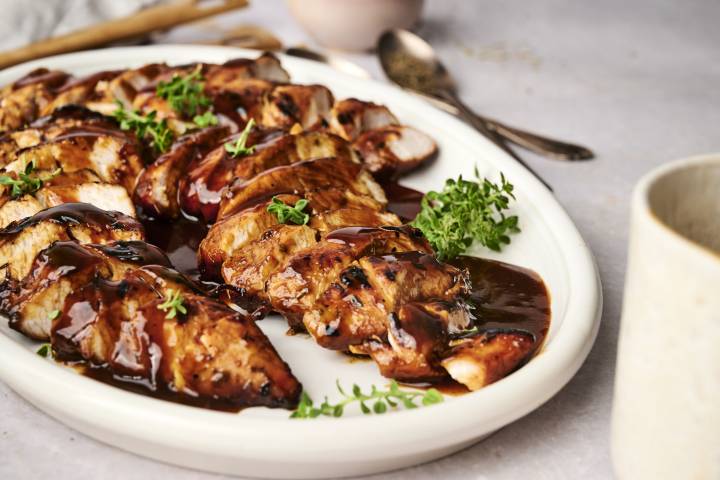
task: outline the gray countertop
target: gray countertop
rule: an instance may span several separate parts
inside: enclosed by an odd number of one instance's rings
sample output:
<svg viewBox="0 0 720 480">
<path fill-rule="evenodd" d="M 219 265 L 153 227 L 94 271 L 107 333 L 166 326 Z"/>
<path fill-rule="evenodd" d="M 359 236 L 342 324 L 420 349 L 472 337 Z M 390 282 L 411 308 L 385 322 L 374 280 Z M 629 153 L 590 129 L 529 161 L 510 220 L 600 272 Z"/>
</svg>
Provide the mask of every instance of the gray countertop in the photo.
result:
<svg viewBox="0 0 720 480">
<path fill-rule="evenodd" d="M 429 0 L 421 34 L 435 45 L 459 81 L 462 96 L 477 110 L 512 124 L 592 146 L 599 156 L 594 162 L 571 164 L 550 161 L 522 152 L 555 188 L 555 192 L 595 254 L 603 282 L 605 308 L 597 342 L 581 370 L 565 388 L 544 406 L 480 443 L 444 460 L 385 475 L 377 478 L 538 479 L 606 479 L 612 477 L 609 449 L 609 426 L 617 339 L 625 267 L 629 200 L 633 184 L 646 171 L 665 162 L 694 154 L 720 151 L 720 31 L 715 23 L 720 16 L 720 3 L 714 0 L 677 1 L 657 0 L 582 2 L 567 0 L 505 1 Z M 218 477 L 165 465 L 121 451 L 86 437 L 49 418 L 0 383 L 0 478 L 95 478 L 124 480 L 158 478 L 189 479 Z M 250 9 L 218 18 L 217 24 L 256 23 L 278 34 L 286 44 L 313 43 L 293 22 L 282 1 L 256 1 Z M 185 43 L 208 36 L 209 23 L 172 31 L 164 40 Z M 348 57 L 370 70 L 376 78 L 383 78 L 373 56 L 356 54 Z"/>
</svg>

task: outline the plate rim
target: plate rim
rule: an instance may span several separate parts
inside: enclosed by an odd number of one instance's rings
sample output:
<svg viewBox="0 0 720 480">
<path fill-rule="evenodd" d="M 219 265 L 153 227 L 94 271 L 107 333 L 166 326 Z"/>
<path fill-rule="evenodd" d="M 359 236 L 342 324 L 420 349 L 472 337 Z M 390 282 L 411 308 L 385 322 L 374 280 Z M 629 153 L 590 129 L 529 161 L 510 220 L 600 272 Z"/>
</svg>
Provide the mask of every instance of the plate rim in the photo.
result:
<svg viewBox="0 0 720 480">
<path fill-rule="evenodd" d="M 587 357 L 598 332 L 602 311 L 602 289 L 598 270 L 592 253 L 563 207 L 541 183 L 468 125 L 394 86 L 376 80 L 358 79 L 311 61 L 278 54 L 284 64 L 322 70 L 334 82 L 363 83 L 365 87 L 393 93 L 406 105 L 444 117 L 442 121 L 473 142 L 479 141 L 496 150 L 496 157 L 504 159 L 503 171 L 521 179 L 527 194 L 540 204 L 537 209 L 543 209 L 542 221 L 560 228 L 561 232 L 548 228 L 566 260 L 564 266 L 570 276 L 568 302 L 563 323 L 553 338 L 553 347 L 545 349 L 515 373 L 479 391 L 454 398 L 452 402 L 422 409 L 397 411 L 381 416 L 350 416 L 337 419 L 319 418 L 312 422 L 273 418 L 245 417 L 179 405 L 115 389 L 109 395 L 105 390 L 108 386 L 58 368 L 31 352 L 7 335 L 0 335 L 0 378 L 32 403 L 41 403 L 42 389 L 60 392 L 69 408 L 40 407 L 65 423 L 61 416 L 74 417 L 79 405 L 98 406 L 94 410 L 84 409 L 82 419 L 102 428 L 135 438 L 142 438 L 174 448 L 189 449 L 215 455 L 251 457 L 265 461 L 276 460 L 280 449 L 287 461 L 313 461 L 307 449 L 298 448 L 298 439 L 309 438 L 332 441 L 323 445 L 322 456 L 351 449 L 358 458 L 378 456 L 362 454 L 359 449 L 377 451 L 381 445 L 393 445 L 388 455 L 412 454 L 422 444 L 424 451 L 447 447 L 448 441 L 437 437 L 452 433 L 454 443 L 461 444 L 481 435 L 477 427 L 481 422 L 483 432 L 492 431 L 520 418 L 552 398 L 575 374 Z M 255 57 L 262 52 L 231 47 L 174 44 L 100 49 L 47 57 L 0 71 L 0 84 L 4 84 L 31 69 L 41 66 L 72 69 L 90 67 L 99 55 L 125 59 L 140 51 L 138 58 L 143 62 L 178 56 L 179 51 L 198 58 L 204 54 L 234 57 Z M 169 425 L 197 435 L 179 435 L 170 439 L 163 428 Z M 338 425 L 355 428 L 354 435 L 337 436 Z M 481 420 L 468 421 L 464 412 L 480 413 Z M 538 393 L 530 401 L 518 393 Z M 570 314 L 579 319 L 570 324 L 565 321 Z M 31 384 L 39 380 L 42 376 L 42 388 Z M 239 451 L 237 441 L 248 440 Z M 143 421 L 120 421 L 123 417 Z M 163 402 L 156 405 L 147 402 Z"/>
</svg>

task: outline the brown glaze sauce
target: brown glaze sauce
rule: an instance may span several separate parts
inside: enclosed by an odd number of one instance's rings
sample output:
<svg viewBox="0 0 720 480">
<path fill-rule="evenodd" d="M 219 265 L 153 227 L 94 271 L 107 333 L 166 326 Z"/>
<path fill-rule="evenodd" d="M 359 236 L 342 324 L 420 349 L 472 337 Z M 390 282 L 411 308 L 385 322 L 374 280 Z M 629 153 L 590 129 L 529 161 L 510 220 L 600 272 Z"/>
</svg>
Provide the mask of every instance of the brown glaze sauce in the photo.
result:
<svg viewBox="0 0 720 480">
<path fill-rule="evenodd" d="M 82 77 L 70 79 L 63 84 L 57 91 L 60 93 L 80 86 L 84 86 L 88 89 L 100 82 L 111 80 L 123 72 L 122 70 L 117 70 L 113 71 L 102 71 Z"/>
<path fill-rule="evenodd" d="M 233 413 L 237 413 L 243 409 L 235 403 L 217 398 L 198 397 L 176 391 L 161 383 L 154 386 L 147 380 L 138 380 L 116 375 L 101 366 L 93 366 L 83 363 L 71 364 L 78 372 L 85 376 L 119 388 L 125 391 L 175 403 L 196 407 Z"/>
<path fill-rule="evenodd" d="M 172 263 L 168 257 L 161 249 L 154 245 L 143 241 L 119 241 L 109 245 L 94 245 L 94 248 L 109 256 L 114 257 L 122 261 L 135 263 L 139 265 L 158 265 L 166 267 L 172 267 Z"/>
<path fill-rule="evenodd" d="M 410 221 L 415 218 L 420 211 L 421 207 L 421 201 L 425 193 L 423 193 L 408 187 L 403 186 L 396 182 L 389 181 L 380 183 L 385 192 L 388 200 L 387 210 L 397 215 L 404 221 Z"/>
<path fill-rule="evenodd" d="M 107 136 L 125 139 L 129 139 L 128 135 L 124 132 L 115 128 L 109 126 L 105 127 L 98 125 L 84 125 L 81 127 L 71 127 L 67 129 L 61 134 L 54 138 L 55 143 L 65 140 L 82 137 L 100 137 Z"/>
<path fill-rule="evenodd" d="M 541 347 L 549 329 L 551 312 L 549 294 L 543 281 L 537 273 L 521 267 L 493 260 L 467 256 L 460 256 L 448 263 L 469 272 L 471 283 L 470 302 L 474 308 L 475 324 L 481 332 L 497 333 L 508 331 L 523 331 L 533 336 L 535 344 L 535 353 Z"/>
<path fill-rule="evenodd" d="M 471 282 L 469 301 L 475 319 L 474 324 L 480 334 L 491 335 L 504 332 L 519 331 L 531 334 L 534 343 L 532 351 L 525 362 L 521 363 L 518 368 L 528 361 L 541 349 L 549 328 L 551 315 L 549 294 L 541 277 L 534 271 L 502 262 L 477 257 L 461 256 L 449 262 L 456 267 L 465 270 L 469 273 Z M 435 388 L 444 394 L 453 396 L 469 393 L 468 388 L 450 378 L 445 378 L 438 382 L 415 384 L 405 382 L 407 386 L 424 389 Z"/>
<path fill-rule="evenodd" d="M 67 119 L 82 120 L 86 122 L 93 122 L 90 124 L 109 124 L 109 118 L 101 113 L 91 110 L 84 106 L 73 104 L 69 104 L 58 107 L 50 114 L 39 118 L 29 125 L 34 128 L 41 128 L 53 123 L 61 119 Z"/>
<path fill-rule="evenodd" d="M 470 273 L 471 284 L 470 300 L 479 332 L 489 334 L 507 331 L 523 331 L 533 336 L 535 343 L 534 354 L 540 349 L 548 331 L 550 319 L 550 299 L 542 279 L 532 271 L 506 263 L 474 257 L 461 256 L 449 263 Z M 145 261 L 157 257 L 152 263 L 165 265 L 164 253 L 177 270 L 196 281 L 201 280 L 196 255 L 200 241 L 207 235 L 208 227 L 199 222 L 184 218 L 171 222 L 140 217 L 149 243 L 158 247 L 159 251 L 139 253 L 131 248 L 116 247 L 114 252 L 106 252 L 122 258 L 146 255 Z M 198 398 L 173 391 L 168 387 L 117 375 L 103 368 L 84 365 L 75 365 L 84 375 L 132 392 L 182 404 L 225 411 L 238 411 L 240 407 L 218 399 Z M 82 221 L 104 227 L 127 220 L 88 205 L 78 204 L 64 204 L 6 228 L 0 234 L 14 234 L 31 224 L 44 219 L 70 224 Z M 406 220 L 413 218 L 420 207 L 421 193 L 397 184 L 385 184 L 390 209 Z M 349 227 L 329 234 L 327 238 L 351 244 L 362 240 L 369 229 L 361 227 Z M 468 391 L 465 387 L 451 380 L 431 384 L 407 384 L 416 388 L 435 388 L 448 395 L 459 395 Z M 224 291 L 222 286 L 203 281 L 205 287 L 216 293 Z M 410 227 L 406 225 L 401 227 L 384 227 L 403 231 L 408 235 Z M 70 254 L 70 250 L 62 249 L 56 253 Z M 69 264 L 80 260 L 67 258 Z"/>
<path fill-rule="evenodd" d="M 18 80 L 12 85 L 12 89 L 15 90 L 37 83 L 43 83 L 51 87 L 59 87 L 69 79 L 70 75 L 65 72 L 53 70 L 49 70 L 45 68 L 39 68 L 30 72 L 26 75 Z"/>
<path fill-rule="evenodd" d="M 549 294 L 542 279 L 533 271 L 517 266 L 493 260 L 466 256 L 461 256 L 448 263 L 458 268 L 468 270 L 471 282 L 470 300 L 479 332 L 492 334 L 507 331 L 520 331 L 529 333 L 533 337 L 535 344 L 533 355 L 539 351 L 547 335 L 551 316 Z M 143 220 L 149 241 L 164 250 L 178 270 L 196 279 L 200 278 L 196 260 L 197 247 L 206 234 L 208 228 L 200 223 L 186 219 L 172 223 Z M 420 202 L 423 196 L 422 192 L 392 182 L 383 184 L 388 200 L 388 209 L 406 221 L 413 219 L 420 210 Z M 363 241 L 364 237 L 377 229 L 364 227 L 348 227 L 331 232 L 326 239 L 351 244 Z M 460 395 L 470 392 L 465 386 L 451 379 L 444 379 L 430 384 L 405 384 L 414 388 L 434 388 L 446 395 Z M 205 400 L 183 399 L 178 401 L 179 394 L 167 392 L 153 392 L 151 396 L 193 405 L 216 408 Z M 407 225 L 399 227 L 381 227 L 412 234 L 417 230 Z M 105 381 L 113 375 L 95 368 L 91 375 L 94 379 L 101 375 Z M 142 393 L 143 386 L 135 384 L 123 384 L 122 388 Z"/>
<path fill-rule="evenodd" d="M 182 217 L 172 222 L 154 219 L 141 216 L 141 221 L 145 228 L 147 242 L 156 246 L 167 255 L 174 269 L 181 273 L 202 287 L 205 294 L 215 297 L 235 310 L 252 315 L 256 319 L 262 319 L 267 313 L 267 306 L 258 304 L 256 299 L 247 298 L 234 288 L 230 286 L 203 279 L 197 261 L 197 252 L 200 242 L 207 236 L 208 228 L 204 223 Z"/>
<path fill-rule="evenodd" d="M 191 217 L 212 221 L 216 219 L 223 196 L 236 180 L 235 169 L 241 158 L 234 158 L 227 151 L 223 144 L 234 142 L 241 134 L 236 133 L 225 138 L 222 145 L 210 152 L 200 161 L 192 164 L 181 193 L 185 200 L 183 208 L 190 208 L 184 212 Z M 254 146 L 256 152 L 261 151 L 282 136 L 282 131 L 277 129 L 251 130 L 248 142 Z"/>
<path fill-rule="evenodd" d="M 84 224 L 95 230 L 107 230 L 112 229 L 135 230 L 141 227 L 136 220 L 119 212 L 106 211 L 88 203 L 65 203 L 44 210 L 30 217 L 12 223 L 0 230 L 0 237 L 15 235 L 30 227 L 45 221 L 49 221 L 64 225 L 77 225 Z"/>
<path fill-rule="evenodd" d="M 183 217 L 171 222 L 145 218 L 141 220 L 145 228 L 147 242 L 156 246 L 165 253 L 176 270 L 195 280 L 200 278 L 196 254 L 200 243 L 207 235 L 208 227 L 202 223 L 190 220 Z"/>
<path fill-rule="evenodd" d="M 66 271 L 81 269 L 100 262 L 101 259 L 73 241 L 58 241 L 46 250 L 44 254 L 46 256 L 48 265 L 55 269 L 62 268 Z"/>
<path fill-rule="evenodd" d="M 364 227 L 346 227 L 335 230 L 326 235 L 325 239 L 329 241 L 343 243 L 352 246 L 359 244 L 361 245 L 371 240 L 373 234 L 380 231 L 393 232 L 397 235 L 404 234 L 409 237 L 421 238 L 422 234 L 419 230 L 409 225 L 404 225 L 400 226 Z"/>
</svg>

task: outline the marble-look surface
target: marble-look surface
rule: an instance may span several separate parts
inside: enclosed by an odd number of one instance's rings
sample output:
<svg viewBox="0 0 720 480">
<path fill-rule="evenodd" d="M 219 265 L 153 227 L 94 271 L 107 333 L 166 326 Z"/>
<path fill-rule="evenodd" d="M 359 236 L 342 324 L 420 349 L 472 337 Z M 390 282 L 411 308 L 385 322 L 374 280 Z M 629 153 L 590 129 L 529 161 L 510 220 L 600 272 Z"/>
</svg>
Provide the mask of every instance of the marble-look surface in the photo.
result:
<svg viewBox="0 0 720 480">
<path fill-rule="evenodd" d="M 477 110 L 520 126 L 590 145 L 599 154 L 596 161 L 580 164 L 563 164 L 522 153 L 549 182 L 596 255 L 604 285 L 605 309 L 598 339 L 585 365 L 567 387 L 544 406 L 485 441 L 449 458 L 376 478 L 424 480 L 439 478 L 468 479 L 607 479 L 612 477 L 609 449 L 609 427 L 617 337 L 625 268 L 629 197 L 633 185 L 642 173 L 664 162 L 681 157 L 720 150 L 720 87 L 720 31 L 715 24 L 720 15 L 720 3 L 714 0 L 677 1 L 655 0 L 580 2 L 569 0 L 504 1 L 429 0 L 421 34 L 435 45 L 458 80 L 463 97 Z M 31 406 L 0 383 L 0 479 L 41 478 L 63 479 L 92 478 L 125 480 L 170 478 L 180 480 L 218 477 L 162 464 L 109 447 L 68 429 Z M 256 22 L 278 34 L 287 45 L 313 42 L 294 24 L 282 1 L 258 1 L 248 10 L 226 15 L 213 22 L 179 29 L 166 36 L 165 41 L 184 42 L 207 38 L 217 26 Z M 350 55 L 351 59 L 369 69 L 376 78 L 382 78 L 377 62 L 371 55 Z"/>
</svg>

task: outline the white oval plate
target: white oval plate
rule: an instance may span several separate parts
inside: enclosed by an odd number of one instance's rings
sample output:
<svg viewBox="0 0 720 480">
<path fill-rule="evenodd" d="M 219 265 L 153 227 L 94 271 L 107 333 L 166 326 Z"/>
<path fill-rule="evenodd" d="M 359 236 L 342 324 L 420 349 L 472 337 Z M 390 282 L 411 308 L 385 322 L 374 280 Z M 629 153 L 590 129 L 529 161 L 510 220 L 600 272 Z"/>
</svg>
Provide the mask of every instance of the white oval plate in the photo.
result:
<svg viewBox="0 0 720 480">
<path fill-rule="evenodd" d="M 130 393 L 93 380 L 36 355 L 37 344 L 8 329 L 6 321 L 0 322 L 0 378 L 26 399 L 64 423 L 99 440 L 139 454 L 175 464 L 222 473 L 275 478 L 314 478 L 370 474 L 424 462 L 455 452 L 532 411 L 557 393 L 577 371 L 592 346 L 599 324 L 602 301 L 599 278 L 590 251 L 573 224 L 549 191 L 512 159 L 467 125 L 390 85 L 349 77 L 318 63 L 283 56 L 282 61 L 296 83 L 325 83 L 338 98 L 353 96 L 388 105 L 401 121 L 428 132 L 439 143 L 441 155 L 430 167 L 404 178 L 405 184 L 423 191 L 441 188 L 447 177 L 472 177 L 476 164 L 481 174 L 497 179 L 501 170 L 516 187 L 517 199 L 513 209 L 519 215 L 522 233 L 514 236 L 512 244 L 499 255 L 478 248 L 473 254 L 499 259 L 536 270 L 544 279 L 552 296 L 552 321 L 545 347 L 533 360 L 513 374 L 477 392 L 456 397 L 447 396 L 444 403 L 430 407 L 363 417 L 359 410 L 350 410 L 340 419 L 290 420 L 287 411 L 253 408 L 234 414 L 189 407 Z M 270 317 L 259 323 L 314 400 L 336 397 L 336 378 L 344 385 L 387 385 L 372 362 L 351 362 L 340 354 L 319 348 L 307 336 L 285 336 L 286 323 L 278 317 Z M 33 68 L 44 66 L 81 74 L 158 62 L 177 64 L 199 61 L 218 63 L 237 56 L 254 56 L 258 53 L 223 47 L 186 46 L 153 46 L 97 50 L 53 57 L 17 66 L 0 72 L 0 85 L 6 85 Z"/>
</svg>

